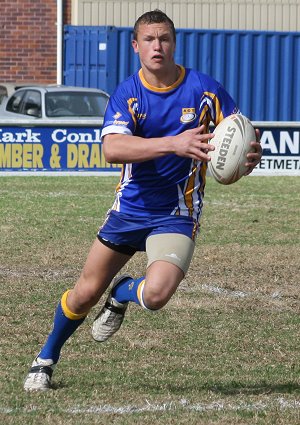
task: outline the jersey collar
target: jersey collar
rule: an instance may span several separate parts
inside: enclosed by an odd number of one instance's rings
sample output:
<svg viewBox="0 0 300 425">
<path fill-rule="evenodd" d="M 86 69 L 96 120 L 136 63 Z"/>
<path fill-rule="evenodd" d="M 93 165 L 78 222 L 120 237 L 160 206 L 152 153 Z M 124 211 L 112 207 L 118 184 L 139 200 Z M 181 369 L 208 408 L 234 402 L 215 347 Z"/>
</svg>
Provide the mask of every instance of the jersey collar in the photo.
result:
<svg viewBox="0 0 300 425">
<path fill-rule="evenodd" d="M 141 68 L 138 73 L 138 74 L 142 84 L 143 84 L 143 86 L 152 91 L 157 92 L 167 92 L 179 86 L 183 80 L 185 76 L 185 69 L 182 65 L 178 65 L 180 69 L 180 71 L 179 78 L 170 86 L 162 88 L 156 87 L 149 84 L 145 79 Z"/>
</svg>

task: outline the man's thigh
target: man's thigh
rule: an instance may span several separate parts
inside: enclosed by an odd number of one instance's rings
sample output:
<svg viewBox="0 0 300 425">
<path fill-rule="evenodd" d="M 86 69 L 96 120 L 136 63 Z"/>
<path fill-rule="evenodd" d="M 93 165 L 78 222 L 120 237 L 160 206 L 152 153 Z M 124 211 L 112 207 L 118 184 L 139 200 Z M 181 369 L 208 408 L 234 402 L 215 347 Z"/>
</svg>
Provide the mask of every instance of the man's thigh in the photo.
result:
<svg viewBox="0 0 300 425">
<path fill-rule="evenodd" d="M 129 260 L 131 256 L 117 252 L 109 248 L 96 239 L 91 248 L 80 276 L 71 294 L 68 298 L 70 308 L 73 306 L 75 310 L 79 304 L 88 305 L 90 307 L 96 303 L 108 287 L 114 277 Z"/>
</svg>

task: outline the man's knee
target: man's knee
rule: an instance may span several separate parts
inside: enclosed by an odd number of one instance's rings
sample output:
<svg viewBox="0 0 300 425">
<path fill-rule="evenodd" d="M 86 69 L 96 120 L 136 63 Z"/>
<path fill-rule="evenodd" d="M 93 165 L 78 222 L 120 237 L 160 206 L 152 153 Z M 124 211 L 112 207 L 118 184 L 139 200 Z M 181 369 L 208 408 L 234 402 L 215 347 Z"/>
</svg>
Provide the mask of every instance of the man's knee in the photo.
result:
<svg viewBox="0 0 300 425">
<path fill-rule="evenodd" d="M 153 310 L 158 310 L 164 307 L 168 302 L 172 295 L 166 292 L 155 290 L 155 288 L 145 288 L 143 299 L 145 305 L 148 309 Z"/>
<path fill-rule="evenodd" d="M 83 288 L 76 285 L 70 292 L 67 299 L 67 304 L 70 309 L 76 313 L 90 310 L 94 305 L 96 305 L 99 300 L 101 295 L 93 286 L 87 285 Z"/>
</svg>

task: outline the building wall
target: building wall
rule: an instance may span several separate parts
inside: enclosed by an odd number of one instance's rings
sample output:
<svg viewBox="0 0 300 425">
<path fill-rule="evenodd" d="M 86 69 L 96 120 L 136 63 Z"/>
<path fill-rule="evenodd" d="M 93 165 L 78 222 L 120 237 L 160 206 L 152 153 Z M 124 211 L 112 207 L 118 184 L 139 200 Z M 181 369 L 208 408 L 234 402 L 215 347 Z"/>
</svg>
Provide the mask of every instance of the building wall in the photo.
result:
<svg viewBox="0 0 300 425">
<path fill-rule="evenodd" d="M 1 0 L 0 27 L 0 81 L 20 81 L 56 83 L 56 55 L 57 31 L 56 22 L 57 18 L 56 5 L 56 0 Z M 64 0 L 64 24 L 70 23 L 71 17 L 71 0 Z"/>
<path fill-rule="evenodd" d="M 173 20 L 177 28 L 236 29 L 282 31 L 300 31 L 300 0 L 171 0 L 163 1 L 117 0 L 64 0 L 64 24 L 83 25 L 109 25 L 127 27 L 132 27 L 136 18 L 146 11 L 156 8 L 166 11 Z M 56 30 L 56 0 L 1 0 L 0 5 L 0 81 L 26 81 L 52 83 L 56 83 Z"/>
<path fill-rule="evenodd" d="M 102 0 L 72 0 L 72 25 L 109 25 L 131 27 L 138 16 L 147 11 L 158 8 L 166 12 L 173 20 L 176 28 L 217 29 L 258 30 L 283 31 L 300 31 L 300 0 L 182 0 L 148 1 L 132 0 L 128 1 Z"/>
</svg>

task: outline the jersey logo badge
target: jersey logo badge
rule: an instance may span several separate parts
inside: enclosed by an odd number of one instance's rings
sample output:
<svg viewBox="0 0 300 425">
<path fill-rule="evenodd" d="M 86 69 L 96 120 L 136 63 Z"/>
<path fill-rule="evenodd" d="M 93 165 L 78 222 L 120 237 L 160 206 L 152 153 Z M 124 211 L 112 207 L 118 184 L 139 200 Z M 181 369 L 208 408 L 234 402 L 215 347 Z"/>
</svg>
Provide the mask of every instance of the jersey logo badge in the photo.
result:
<svg viewBox="0 0 300 425">
<path fill-rule="evenodd" d="M 182 108 L 182 114 L 180 118 L 180 122 L 186 124 L 184 123 L 189 123 L 196 119 L 197 116 L 195 112 L 195 108 Z"/>
</svg>

